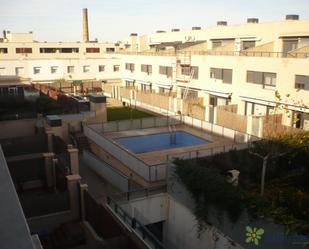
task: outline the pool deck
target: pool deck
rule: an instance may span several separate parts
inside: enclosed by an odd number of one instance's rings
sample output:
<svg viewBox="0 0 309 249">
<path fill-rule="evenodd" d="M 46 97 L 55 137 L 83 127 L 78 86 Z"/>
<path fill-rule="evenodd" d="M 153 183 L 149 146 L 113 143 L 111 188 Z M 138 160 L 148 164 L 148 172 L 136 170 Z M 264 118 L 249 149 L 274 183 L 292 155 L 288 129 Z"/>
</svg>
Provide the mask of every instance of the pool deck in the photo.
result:
<svg viewBox="0 0 309 249">
<path fill-rule="evenodd" d="M 183 153 L 190 152 L 190 151 L 195 152 L 199 150 L 205 150 L 220 146 L 236 144 L 233 140 L 229 139 L 219 136 L 211 134 L 207 132 L 196 129 L 183 125 L 176 126 L 176 131 L 181 130 L 196 136 L 204 139 L 210 141 L 208 144 L 198 145 L 162 150 L 136 154 L 131 152 L 133 154 L 138 158 L 145 162 L 146 164 L 151 165 L 166 163 L 167 159 L 167 155 L 170 155 Z M 169 132 L 169 127 L 164 127 L 160 128 L 153 128 L 134 130 L 122 131 L 118 132 L 100 133 L 105 137 L 112 140 L 122 137 L 136 136 L 153 134 L 160 133 Z M 124 146 L 118 145 L 126 150 L 127 150 Z"/>
</svg>

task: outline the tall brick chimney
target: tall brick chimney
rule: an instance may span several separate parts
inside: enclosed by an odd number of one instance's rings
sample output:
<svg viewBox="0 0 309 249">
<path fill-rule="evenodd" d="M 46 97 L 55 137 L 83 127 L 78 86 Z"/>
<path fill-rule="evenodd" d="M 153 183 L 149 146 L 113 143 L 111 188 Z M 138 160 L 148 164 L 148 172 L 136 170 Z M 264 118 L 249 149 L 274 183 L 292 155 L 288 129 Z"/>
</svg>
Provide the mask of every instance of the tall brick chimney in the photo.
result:
<svg viewBox="0 0 309 249">
<path fill-rule="evenodd" d="M 89 42 L 89 38 L 88 23 L 88 12 L 87 8 L 84 8 L 83 11 L 83 42 Z"/>
</svg>

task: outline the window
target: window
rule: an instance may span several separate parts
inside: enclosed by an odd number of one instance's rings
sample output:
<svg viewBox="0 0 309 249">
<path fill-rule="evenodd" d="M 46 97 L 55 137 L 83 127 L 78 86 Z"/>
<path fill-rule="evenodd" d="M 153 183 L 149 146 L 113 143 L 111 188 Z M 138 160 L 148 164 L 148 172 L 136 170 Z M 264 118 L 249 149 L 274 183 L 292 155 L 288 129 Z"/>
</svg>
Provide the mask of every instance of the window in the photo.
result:
<svg viewBox="0 0 309 249">
<path fill-rule="evenodd" d="M 24 67 L 16 67 L 15 70 L 15 75 L 18 75 L 16 76 L 24 74 Z"/>
<path fill-rule="evenodd" d="M 246 100 L 245 105 L 245 115 L 270 115 L 274 113 L 274 107 L 251 102 L 247 102 Z"/>
<path fill-rule="evenodd" d="M 196 66 L 192 66 L 191 69 L 192 70 L 194 71 L 192 79 L 193 78 L 194 79 L 198 79 L 198 72 L 199 68 Z"/>
<path fill-rule="evenodd" d="M 218 68 L 210 68 L 210 78 L 221 79 L 222 79 L 222 69 Z"/>
<path fill-rule="evenodd" d="M 190 75 L 190 73 L 191 67 L 185 66 L 181 66 L 181 74 L 184 75 Z"/>
<path fill-rule="evenodd" d="M 134 64 L 132 63 L 125 63 L 125 69 L 130 71 L 133 72 L 134 70 Z"/>
<path fill-rule="evenodd" d="M 78 53 L 79 52 L 79 48 L 60 48 L 58 49 L 59 53 Z"/>
<path fill-rule="evenodd" d="M 108 53 L 111 52 L 115 52 L 115 48 L 106 48 L 106 52 Z"/>
<path fill-rule="evenodd" d="M 57 73 L 58 70 L 58 66 L 52 66 L 51 69 L 51 74 L 53 74 Z"/>
<path fill-rule="evenodd" d="M 193 72 L 193 77 L 191 78 L 196 79 L 198 79 L 198 67 L 196 66 L 182 66 L 181 69 L 181 74 L 183 75 L 187 75 L 187 76 L 191 75 L 192 70 L 194 73 Z"/>
<path fill-rule="evenodd" d="M 159 66 L 159 74 L 165 75 L 169 78 L 172 77 L 172 67 L 164 66 Z"/>
<path fill-rule="evenodd" d="M 5 67 L 0 67 L 0 75 L 5 75 Z"/>
<path fill-rule="evenodd" d="M 223 83 L 232 83 L 232 70 L 230 69 L 223 69 L 222 71 L 223 79 Z"/>
<path fill-rule="evenodd" d="M 296 89 L 300 89 L 309 90 L 309 76 L 307 75 L 295 75 L 295 87 Z"/>
<path fill-rule="evenodd" d="M 27 53 L 32 53 L 32 48 L 16 48 L 16 53 L 24 53 L 22 54 Z"/>
<path fill-rule="evenodd" d="M 159 87 L 158 90 L 159 90 L 159 94 L 163 95 L 168 94 L 169 94 L 170 90 L 169 88 Z"/>
<path fill-rule="evenodd" d="M 56 48 L 40 48 L 40 53 L 56 53 Z"/>
<path fill-rule="evenodd" d="M 198 97 L 198 91 L 192 90 L 187 90 L 186 99 L 197 99 Z M 184 97 L 186 91 L 183 87 L 181 90 L 181 98 L 185 98 Z"/>
<path fill-rule="evenodd" d="M 85 73 L 90 72 L 90 66 L 89 65 L 85 65 L 84 67 L 83 65 L 83 72 Z"/>
<path fill-rule="evenodd" d="M 283 40 L 283 52 L 286 56 L 286 52 L 287 53 L 298 48 L 298 40 Z"/>
<path fill-rule="evenodd" d="M 228 105 L 230 103 L 230 99 L 229 98 L 219 97 L 214 95 L 210 95 L 209 101 L 209 105 L 214 106 L 221 106 Z"/>
<path fill-rule="evenodd" d="M 19 91 L 19 87 L 8 87 L 8 95 L 14 96 L 18 96 L 18 91 L 19 93 L 18 89 Z"/>
<path fill-rule="evenodd" d="M 219 47 L 223 46 L 222 45 L 222 41 L 212 41 L 212 47 L 213 49 Z"/>
<path fill-rule="evenodd" d="M 74 73 L 74 66 L 67 66 L 67 73 Z"/>
<path fill-rule="evenodd" d="M 231 84 L 232 82 L 232 69 L 213 68 L 210 68 L 210 78 L 214 78 L 217 79 L 222 80 L 223 83 L 227 83 Z"/>
<path fill-rule="evenodd" d="M 8 52 L 8 48 L 0 48 L 0 54 L 7 54 Z"/>
<path fill-rule="evenodd" d="M 93 48 L 86 48 L 86 53 L 100 53 L 100 48 L 96 47 L 91 47 Z"/>
<path fill-rule="evenodd" d="M 40 74 L 41 68 L 42 67 L 33 67 L 33 74 Z"/>
<path fill-rule="evenodd" d="M 47 48 L 40 48 L 40 53 L 57 53 L 55 52 L 64 53 L 77 53 L 79 52 L 79 48 L 51 48 L 45 47 Z"/>
<path fill-rule="evenodd" d="M 242 50 L 245 50 L 250 48 L 255 47 L 256 42 L 254 41 L 243 41 L 242 44 Z"/>
<path fill-rule="evenodd" d="M 116 72 L 118 72 L 120 68 L 120 66 L 118 65 L 114 65 L 113 67 L 113 71 Z"/>
<path fill-rule="evenodd" d="M 264 86 L 274 86 L 275 88 L 276 84 L 276 74 L 274 73 L 263 73 L 263 80 Z"/>
<path fill-rule="evenodd" d="M 146 92 L 147 91 L 151 91 L 152 90 L 152 86 L 150 85 L 144 84 L 139 85 L 141 86 L 141 91 Z"/>
<path fill-rule="evenodd" d="M 141 65 L 141 72 L 144 72 L 148 74 L 149 76 L 152 72 L 152 65 L 142 64 Z"/>
<path fill-rule="evenodd" d="M 164 94 L 164 90 L 166 90 L 162 87 L 159 87 L 158 91 L 159 89 L 159 94 Z"/>
<path fill-rule="evenodd" d="M 247 71 L 247 82 L 250 83 L 259 84 L 263 85 L 264 89 L 266 87 L 275 87 L 276 85 L 276 73 L 265 72 Z"/>
<path fill-rule="evenodd" d="M 104 72 L 105 70 L 105 65 L 99 65 L 98 68 L 99 73 L 100 72 Z"/>
<path fill-rule="evenodd" d="M 217 97 L 213 96 L 210 96 L 209 101 L 209 105 L 213 106 L 217 106 Z"/>
<path fill-rule="evenodd" d="M 247 72 L 247 82 L 252 83 L 259 84 L 263 84 L 263 74 L 262 72 L 248 71 Z"/>
<path fill-rule="evenodd" d="M 126 87 L 130 88 L 128 87 L 134 87 L 134 81 L 130 81 L 126 80 L 125 83 L 126 83 Z"/>
</svg>

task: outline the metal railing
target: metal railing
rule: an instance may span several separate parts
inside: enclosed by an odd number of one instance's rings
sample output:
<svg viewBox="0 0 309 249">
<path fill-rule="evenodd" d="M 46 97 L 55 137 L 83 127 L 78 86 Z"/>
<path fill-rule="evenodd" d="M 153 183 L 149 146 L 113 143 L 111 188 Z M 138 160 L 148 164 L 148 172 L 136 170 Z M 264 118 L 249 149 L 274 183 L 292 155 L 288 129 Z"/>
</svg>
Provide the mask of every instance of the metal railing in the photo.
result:
<svg viewBox="0 0 309 249">
<path fill-rule="evenodd" d="M 150 248 L 157 249 L 165 249 L 165 247 L 149 229 L 134 217 L 132 217 L 122 208 L 120 206 L 115 200 L 110 197 L 107 197 L 107 205 L 113 212 L 125 225 L 129 226 L 136 235 L 142 239 L 144 243 L 148 245 Z"/>
<path fill-rule="evenodd" d="M 194 159 L 211 156 L 222 153 L 226 153 L 232 150 L 241 150 L 250 148 L 252 143 L 248 143 L 235 144 L 227 145 L 222 145 L 205 149 L 201 149 L 193 151 L 184 152 L 173 154 L 168 155 L 167 158 L 167 162 L 171 162 L 176 159 Z"/>
<path fill-rule="evenodd" d="M 107 122 L 98 124 L 95 124 L 87 125 L 98 132 L 115 132 L 131 130 L 140 129 L 155 128 L 162 127 L 166 127 L 170 125 L 176 125 L 181 124 L 180 116 L 176 116 L 158 117 L 153 117 L 138 119 L 123 120 Z"/>
<path fill-rule="evenodd" d="M 113 54 L 135 55 L 136 56 L 178 56 L 186 54 L 193 55 L 225 56 L 237 56 L 258 57 L 264 57 L 285 58 L 309 58 L 309 52 L 280 52 L 258 51 L 219 51 L 210 50 L 206 51 L 192 51 L 162 52 L 135 52 L 125 51 L 113 52 Z"/>
<path fill-rule="evenodd" d="M 172 125 L 184 123 L 194 128 L 209 132 L 209 133 L 225 137 L 233 140 L 237 143 L 243 143 L 250 140 L 255 139 L 260 139 L 255 135 L 241 132 L 222 126 L 209 122 L 188 116 L 184 115 L 178 115 L 173 111 L 168 110 L 154 105 L 155 103 L 150 104 L 146 104 L 142 102 L 131 99 L 130 102 L 132 105 L 152 111 L 152 112 L 162 114 L 167 116 L 162 119 L 173 120 L 177 123 L 168 123 Z M 98 130 L 100 127 L 100 125 L 96 125 Z M 130 123 L 131 121 L 128 120 L 124 122 Z M 137 129 L 141 128 L 135 128 L 133 124 L 132 128 Z M 150 128 L 149 126 L 144 128 Z M 158 126 L 152 126 L 155 127 L 160 127 Z"/>
<path fill-rule="evenodd" d="M 183 122 L 193 128 L 197 128 L 201 130 L 207 131 L 208 133 L 217 135 L 231 139 L 236 143 L 244 143 L 249 142 L 253 140 L 259 140 L 260 138 L 256 136 L 246 133 L 241 132 L 222 126 L 202 120 L 187 116 L 183 116 Z"/>
<path fill-rule="evenodd" d="M 151 165 L 146 164 L 145 162 L 138 158 L 131 152 L 123 148 L 115 142 L 106 138 L 101 134 L 97 131 L 89 126 L 84 125 L 84 134 L 91 140 L 106 151 L 112 155 L 117 155 L 117 159 L 122 163 L 128 167 L 145 180 L 149 182 L 153 182 L 162 181 L 166 180 L 166 174 L 167 176 L 166 167 L 166 163 L 157 164 Z"/>
<path fill-rule="evenodd" d="M 167 192 L 167 185 L 165 184 L 166 185 L 154 186 L 155 187 L 142 188 L 134 189 L 129 191 L 123 192 L 114 193 L 113 195 L 110 195 L 111 198 L 117 201 L 127 201 L 132 200 L 138 198 L 142 198 L 147 197 L 158 194 Z"/>
</svg>

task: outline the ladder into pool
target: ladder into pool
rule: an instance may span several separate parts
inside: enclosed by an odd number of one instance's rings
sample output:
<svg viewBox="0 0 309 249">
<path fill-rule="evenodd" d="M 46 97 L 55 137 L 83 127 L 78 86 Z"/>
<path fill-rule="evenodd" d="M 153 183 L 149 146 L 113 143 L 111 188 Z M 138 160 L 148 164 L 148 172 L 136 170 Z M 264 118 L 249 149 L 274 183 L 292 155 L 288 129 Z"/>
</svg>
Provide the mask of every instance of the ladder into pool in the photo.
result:
<svg viewBox="0 0 309 249">
<path fill-rule="evenodd" d="M 170 140 L 170 144 L 176 144 L 176 129 L 175 125 L 169 125 Z"/>
</svg>

